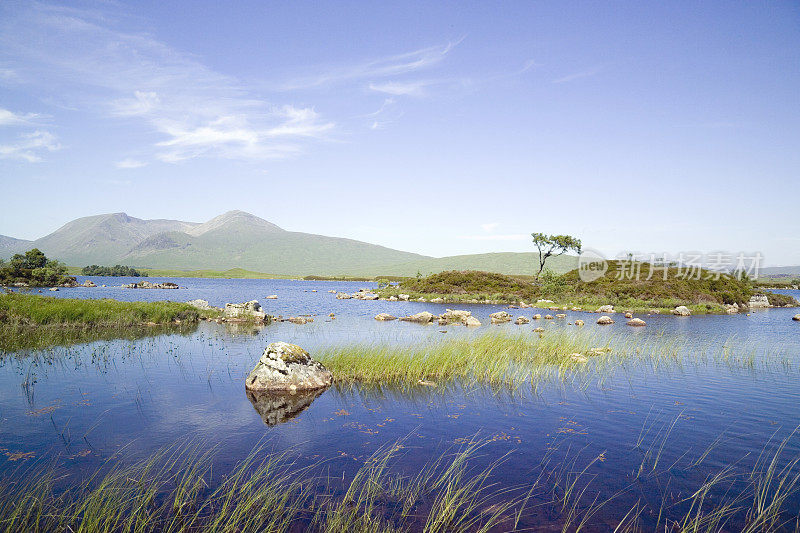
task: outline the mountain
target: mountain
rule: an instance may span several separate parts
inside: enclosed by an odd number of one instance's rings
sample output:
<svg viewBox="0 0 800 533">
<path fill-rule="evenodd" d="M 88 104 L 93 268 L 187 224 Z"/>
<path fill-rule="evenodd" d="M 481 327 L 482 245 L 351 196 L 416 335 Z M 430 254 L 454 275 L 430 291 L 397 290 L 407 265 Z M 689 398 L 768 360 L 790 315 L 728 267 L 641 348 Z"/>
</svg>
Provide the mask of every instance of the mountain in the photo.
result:
<svg viewBox="0 0 800 533">
<path fill-rule="evenodd" d="M 93 264 L 113 265 L 138 243 L 147 238 L 160 233 L 172 231 L 187 231 L 199 224 L 172 220 L 144 220 L 128 216 L 124 213 L 114 213 L 80 218 L 66 224 L 54 232 L 31 243 L 31 247 L 39 248 L 49 257 L 55 258 L 69 265 L 82 266 Z"/>
<path fill-rule="evenodd" d="M 759 275 L 769 277 L 800 277 L 800 266 L 784 266 L 782 267 L 764 267 L 759 270 Z"/>
<path fill-rule="evenodd" d="M 5 237 L 0 238 L 0 258 L 35 247 L 40 249 L 49 257 L 57 259 L 71 266 L 122 264 L 140 268 L 222 271 L 237 268 L 283 276 L 326 275 L 395 275 L 412 276 L 450 270 L 483 270 L 514 274 L 532 274 L 537 263 L 535 253 L 502 253 L 467 255 L 437 258 L 392 249 L 356 240 L 289 231 L 251 214 L 240 211 L 230 211 L 203 223 L 168 220 L 145 220 L 131 217 L 124 213 L 105 214 L 76 219 L 48 235 L 34 241 L 26 241 Z M 565 272 L 575 267 L 576 257 L 564 256 L 551 259 L 548 266 L 558 272 Z"/>
<path fill-rule="evenodd" d="M 32 241 L 31 241 L 0 235 L 0 258 L 6 258 L 12 256 L 13 254 L 23 252 L 31 248 Z"/>
</svg>

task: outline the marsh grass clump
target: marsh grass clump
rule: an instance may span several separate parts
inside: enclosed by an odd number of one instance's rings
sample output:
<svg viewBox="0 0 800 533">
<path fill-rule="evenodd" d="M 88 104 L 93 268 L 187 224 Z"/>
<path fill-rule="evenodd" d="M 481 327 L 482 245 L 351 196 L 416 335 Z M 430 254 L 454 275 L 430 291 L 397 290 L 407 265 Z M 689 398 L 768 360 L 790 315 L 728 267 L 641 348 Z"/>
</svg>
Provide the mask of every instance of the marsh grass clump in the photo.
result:
<svg viewBox="0 0 800 533">
<path fill-rule="evenodd" d="M 334 532 L 424 531 L 432 533 L 456 531 L 486 532 L 502 524 L 506 530 L 514 527 L 514 512 L 522 500 L 488 482 L 493 466 L 478 468 L 473 461 L 483 443 L 472 440 L 460 448 L 446 452 L 410 477 L 396 470 L 403 447 L 402 441 L 378 449 L 346 483 L 343 477 L 323 474 L 319 465 L 299 466 L 286 454 L 267 453 L 259 446 L 223 477 L 212 475 L 210 452 L 200 454 L 198 446 L 170 448 L 132 466 L 108 465 L 76 486 L 56 489 L 63 481 L 54 467 L 27 474 L 24 481 L 5 482 L 0 497 L 0 531 L 79 531 L 87 533 L 112 531 L 169 532 L 309 531 Z"/>
<path fill-rule="evenodd" d="M 173 322 L 195 322 L 201 318 L 201 311 L 187 304 L 167 301 L 149 302 L 124 302 L 111 299 L 68 299 L 16 293 L 0 294 L 0 324 L 8 326 L 46 326 L 50 325 L 71 326 L 93 326 L 120 327 L 140 325 L 148 323 L 163 324 Z"/>
</svg>

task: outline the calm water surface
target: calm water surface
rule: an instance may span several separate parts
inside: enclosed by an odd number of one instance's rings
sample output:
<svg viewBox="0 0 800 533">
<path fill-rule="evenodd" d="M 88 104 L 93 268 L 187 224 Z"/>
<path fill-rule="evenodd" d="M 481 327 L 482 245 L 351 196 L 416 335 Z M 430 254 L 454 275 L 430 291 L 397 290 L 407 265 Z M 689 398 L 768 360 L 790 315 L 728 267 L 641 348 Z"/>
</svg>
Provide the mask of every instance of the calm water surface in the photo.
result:
<svg viewBox="0 0 800 533">
<path fill-rule="evenodd" d="M 103 342 L 7 355 L 0 364 L 0 473 L 10 477 L 27 465 L 54 460 L 76 478 L 115 455 L 131 461 L 185 439 L 219 448 L 214 460 L 224 472 L 260 443 L 278 451 L 291 450 L 301 462 L 325 459 L 331 471 L 346 478 L 379 446 L 404 438 L 407 452 L 398 468 L 413 470 L 461 440 L 477 436 L 490 440 L 480 461 L 487 463 L 512 453 L 494 474 L 507 487 L 531 482 L 547 453 L 575 458 L 578 466 L 598 458 L 585 473 L 594 494 L 626 493 L 602 508 L 591 529 L 606 530 L 639 499 L 658 508 L 668 499 L 670 512 L 681 515 L 682 499 L 698 488 L 708 474 L 730 465 L 747 470 L 767 443 L 788 436 L 800 423 L 800 323 L 791 321 L 796 309 L 771 309 L 746 315 L 697 317 L 645 316 L 647 328 L 629 328 L 621 320 L 609 327 L 594 326 L 593 314 L 569 312 L 567 319 L 521 325 L 484 326 L 475 330 L 372 320 L 379 311 L 401 316 L 422 311 L 443 312 L 445 305 L 397 302 L 338 300 L 328 290 L 352 292 L 370 283 L 148 278 L 152 281 L 175 281 L 180 290 L 136 290 L 113 287 L 63 289 L 52 296 L 130 300 L 207 300 L 214 305 L 258 299 L 270 315 L 316 315 L 312 324 L 275 323 L 262 328 L 237 328 L 205 322 L 192 333 Z M 576 385 L 555 381 L 533 391 L 529 386 L 513 391 L 482 388 L 328 389 L 295 418 L 275 425 L 275 413 L 262 413 L 245 395 L 243 381 L 267 343 L 279 340 L 300 344 L 311 352 L 339 344 L 433 342 L 498 330 L 532 333 L 533 327 L 564 328 L 578 317 L 601 339 L 647 341 L 667 337 L 706 347 L 726 343 L 753 354 L 753 367 L 710 362 L 655 369 L 649 364 L 629 364 L 600 381 Z M 657 475 L 635 477 L 648 450 L 661 450 Z M 554 519 L 531 510 L 521 525 L 536 528 Z M 502 306 L 458 306 L 470 310 L 483 322 Z M 136 279 L 91 277 L 97 284 L 119 285 Z M 800 438 L 789 440 L 787 459 L 800 453 Z M 690 457 L 695 459 L 715 444 L 701 465 L 688 467 Z M 527 309 L 510 311 L 527 317 L 541 310 Z M 800 511 L 797 497 L 788 505 L 791 514 Z M 268 294 L 278 294 L 278 300 L 265 300 Z M 760 363 L 768 359 L 777 362 L 766 367 Z M 798 291 L 780 291 L 799 297 Z"/>
</svg>

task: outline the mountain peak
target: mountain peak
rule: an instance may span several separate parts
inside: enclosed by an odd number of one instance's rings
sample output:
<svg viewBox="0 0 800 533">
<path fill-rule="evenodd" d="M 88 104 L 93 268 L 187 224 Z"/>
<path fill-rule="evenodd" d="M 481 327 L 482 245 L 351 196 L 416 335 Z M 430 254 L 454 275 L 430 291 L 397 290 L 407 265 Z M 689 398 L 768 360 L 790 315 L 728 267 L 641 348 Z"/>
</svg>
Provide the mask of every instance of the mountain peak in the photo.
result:
<svg viewBox="0 0 800 533">
<path fill-rule="evenodd" d="M 278 226 L 268 221 L 249 213 L 239 210 L 233 210 L 222 214 L 186 232 L 193 236 L 199 236 L 208 232 L 216 230 L 225 226 L 238 226 L 255 227 L 272 232 L 283 232 L 284 230 Z"/>
</svg>

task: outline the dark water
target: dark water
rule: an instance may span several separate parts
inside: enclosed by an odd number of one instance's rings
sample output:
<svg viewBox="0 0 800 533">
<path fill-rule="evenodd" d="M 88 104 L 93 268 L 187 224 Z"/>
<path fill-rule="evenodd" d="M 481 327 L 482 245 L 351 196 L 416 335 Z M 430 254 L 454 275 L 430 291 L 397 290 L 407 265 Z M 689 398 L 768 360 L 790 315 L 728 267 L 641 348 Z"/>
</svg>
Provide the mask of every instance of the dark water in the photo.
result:
<svg viewBox="0 0 800 533">
<path fill-rule="evenodd" d="M 303 326 L 280 322 L 261 328 L 233 328 L 206 322 L 192 333 L 163 335 L 135 340 L 106 341 L 7 356 L 0 365 L 0 474 L 11 475 L 24 464 L 54 460 L 78 477 L 116 454 L 130 461 L 186 438 L 218 447 L 217 466 L 225 471 L 264 441 L 271 450 L 291 450 L 302 462 L 328 458 L 331 471 L 348 476 L 379 446 L 404 438 L 408 452 L 400 467 L 411 471 L 453 444 L 476 435 L 489 441 L 480 460 L 487 464 L 509 452 L 509 459 L 495 471 L 496 480 L 509 487 L 532 482 L 548 452 L 560 460 L 570 456 L 580 468 L 599 456 L 583 476 L 590 487 L 584 498 L 624 492 L 594 516 L 591 529 L 604 530 L 639 500 L 658 510 L 666 500 L 668 512 L 680 517 L 688 504 L 680 502 L 714 473 L 728 465 L 747 472 L 765 445 L 789 436 L 800 422 L 800 323 L 791 320 L 797 309 L 770 309 L 745 315 L 696 317 L 646 316 L 647 328 L 628 328 L 622 320 L 607 328 L 594 325 L 595 314 L 568 312 L 567 320 L 541 321 L 525 326 L 486 326 L 476 329 L 376 322 L 371 317 L 383 311 L 399 316 L 426 310 L 441 313 L 445 305 L 397 302 L 336 300 L 328 289 L 352 292 L 370 283 L 242 280 L 177 279 L 180 290 L 134 290 L 109 287 L 62 289 L 55 297 L 111 297 L 123 300 L 204 299 L 215 305 L 259 299 L 268 314 L 316 314 L 315 322 Z M 571 328 L 565 323 L 580 317 L 599 339 L 648 341 L 667 337 L 706 347 L 727 343 L 753 353 L 753 367 L 711 361 L 658 368 L 646 363 L 625 365 L 598 381 L 577 385 L 556 380 L 537 389 L 499 390 L 481 387 L 419 388 L 406 390 L 351 388 L 327 390 L 292 420 L 272 426 L 271 413 L 260 413 L 244 393 L 243 381 L 267 343 L 280 340 L 298 344 L 311 351 L 344 343 L 433 342 L 490 331 L 529 332 L 539 324 L 548 329 Z M 536 528 L 556 519 L 531 510 L 520 526 Z M 483 322 L 501 306 L 458 306 L 472 311 Z M 800 438 L 791 438 L 785 452 L 787 459 L 800 454 Z M 99 285 L 128 283 L 122 278 L 92 278 Z M 659 451 L 659 465 L 636 478 L 641 466 L 651 464 Z M 789 515 L 800 512 L 800 497 L 787 502 Z M 689 465 L 717 442 L 700 466 Z M 538 310 L 526 309 L 511 312 L 529 316 Z M 278 294 L 278 300 L 265 300 L 268 294 Z M 781 362 L 764 366 L 764 359 Z"/>
</svg>

